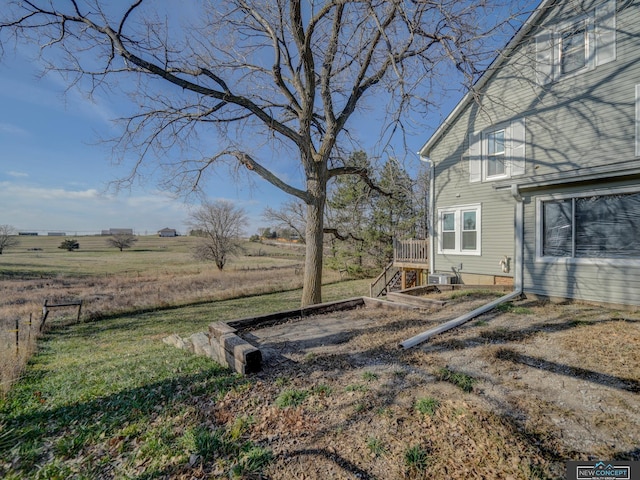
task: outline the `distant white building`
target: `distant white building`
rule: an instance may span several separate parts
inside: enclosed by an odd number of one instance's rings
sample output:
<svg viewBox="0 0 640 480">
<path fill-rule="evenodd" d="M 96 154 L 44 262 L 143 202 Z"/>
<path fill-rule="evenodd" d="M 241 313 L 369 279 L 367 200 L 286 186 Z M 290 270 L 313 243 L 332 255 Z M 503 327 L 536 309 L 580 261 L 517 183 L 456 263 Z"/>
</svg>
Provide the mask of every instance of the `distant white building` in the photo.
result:
<svg viewBox="0 0 640 480">
<path fill-rule="evenodd" d="M 172 229 L 167 227 L 160 230 L 158 232 L 159 237 L 176 237 L 178 232 L 174 229 Z"/>
</svg>

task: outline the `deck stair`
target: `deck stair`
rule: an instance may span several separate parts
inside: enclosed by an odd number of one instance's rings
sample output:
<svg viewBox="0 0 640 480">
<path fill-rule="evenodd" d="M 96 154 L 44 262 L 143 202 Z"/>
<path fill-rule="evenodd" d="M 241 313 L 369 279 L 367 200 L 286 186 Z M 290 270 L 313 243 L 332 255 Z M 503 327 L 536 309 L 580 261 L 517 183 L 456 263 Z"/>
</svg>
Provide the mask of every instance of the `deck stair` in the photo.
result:
<svg viewBox="0 0 640 480">
<path fill-rule="evenodd" d="M 394 285 L 400 285 L 401 279 L 401 269 L 393 265 L 393 263 L 389 263 L 378 277 L 370 284 L 370 297 L 377 298 L 384 295 L 393 289 L 399 289 L 399 286 L 394 288 Z"/>
</svg>

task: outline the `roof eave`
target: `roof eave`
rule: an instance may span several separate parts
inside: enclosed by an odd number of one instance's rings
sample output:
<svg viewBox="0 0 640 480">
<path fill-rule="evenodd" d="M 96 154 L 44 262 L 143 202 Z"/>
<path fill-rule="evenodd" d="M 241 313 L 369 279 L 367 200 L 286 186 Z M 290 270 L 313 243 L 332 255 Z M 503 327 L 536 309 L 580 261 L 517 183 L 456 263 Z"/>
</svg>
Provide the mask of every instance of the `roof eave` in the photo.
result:
<svg viewBox="0 0 640 480">
<path fill-rule="evenodd" d="M 465 94 L 465 95 L 438 128 L 421 148 L 417 153 L 423 157 L 429 157 L 431 150 L 444 134 L 449 127 L 454 124 L 457 118 L 473 100 L 474 93 L 483 89 L 486 84 L 498 70 L 504 61 L 519 44 L 522 40 L 537 24 L 537 22 L 546 11 L 549 5 L 556 0 L 543 0 L 540 4 L 533 12 L 514 36 L 488 67 L 470 91 Z"/>
</svg>

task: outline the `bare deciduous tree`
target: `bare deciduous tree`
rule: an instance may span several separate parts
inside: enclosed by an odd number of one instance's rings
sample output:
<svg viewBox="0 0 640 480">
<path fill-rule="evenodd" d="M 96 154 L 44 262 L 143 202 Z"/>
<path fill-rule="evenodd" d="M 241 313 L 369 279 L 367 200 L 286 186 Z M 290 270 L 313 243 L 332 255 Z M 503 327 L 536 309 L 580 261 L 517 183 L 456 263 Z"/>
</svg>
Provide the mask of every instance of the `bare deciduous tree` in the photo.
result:
<svg viewBox="0 0 640 480">
<path fill-rule="evenodd" d="M 240 238 L 248 222 L 246 212 L 241 208 L 228 201 L 216 201 L 205 203 L 190 215 L 192 229 L 198 232 L 200 240 L 194 251 L 194 255 L 201 260 L 214 262 L 219 270 L 223 270 L 229 256 L 238 253 L 241 249 Z"/>
<path fill-rule="evenodd" d="M 115 248 L 119 248 L 121 252 L 125 249 L 130 248 L 139 240 L 134 235 L 122 233 L 124 234 L 116 234 L 106 240 L 107 245 Z"/>
<path fill-rule="evenodd" d="M 10 225 L 5 224 L 0 226 L 0 254 L 2 254 L 4 250 L 10 248 L 15 247 L 19 245 L 19 241 L 16 235 L 16 231 L 14 227 Z"/>
<path fill-rule="evenodd" d="M 370 183 L 367 170 L 345 165 L 343 152 L 361 148 L 357 132 L 378 137 L 383 145 L 417 119 L 410 112 L 425 116 L 434 99 L 432 89 L 439 77 L 457 70 L 471 84 L 477 75 L 476 65 L 491 53 L 484 43 L 488 33 L 496 33 L 490 2 L 462 0 L 439 2 L 424 1 L 332 0 L 230 0 L 223 2 L 203 2 L 197 19 L 190 18 L 181 26 L 176 12 L 166 11 L 164 2 L 151 5 L 139 0 L 126 7 L 100 0 L 32 0 L 13 2 L 0 13 L 0 42 L 13 34 L 16 41 L 40 45 L 42 58 L 49 62 L 48 67 L 66 73 L 69 82 L 93 92 L 99 87 L 128 89 L 137 111 L 126 121 L 117 145 L 129 152 L 134 149 L 140 152 L 127 181 L 144 174 L 146 165 L 164 168 L 166 184 L 181 192 L 196 190 L 210 168 L 229 160 L 237 168 L 242 166 L 306 204 L 306 257 L 302 305 L 321 302 L 323 220 L 329 179 L 342 175 L 358 175 Z M 300 186 L 287 180 L 278 161 L 284 157 L 296 161 L 304 177 Z M 200 135 L 215 139 L 216 151 L 201 153 Z M 374 129 L 369 115 L 361 115 L 374 106 L 381 111 Z M 180 156 L 168 155 L 178 147 L 184 150 Z M 270 161 L 267 146 L 276 154 Z"/>
<path fill-rule="evenodd" d="M 275 209 L 267 206 L 263 212 L 263 218 L 277 227 L 290 229 L 297 235 L 300 242 L 305 244 L 306 220 L 306 209 L 304 203 L 295 200 L 291 200 L 283 203 L 279 209 Z"/>
</svg>

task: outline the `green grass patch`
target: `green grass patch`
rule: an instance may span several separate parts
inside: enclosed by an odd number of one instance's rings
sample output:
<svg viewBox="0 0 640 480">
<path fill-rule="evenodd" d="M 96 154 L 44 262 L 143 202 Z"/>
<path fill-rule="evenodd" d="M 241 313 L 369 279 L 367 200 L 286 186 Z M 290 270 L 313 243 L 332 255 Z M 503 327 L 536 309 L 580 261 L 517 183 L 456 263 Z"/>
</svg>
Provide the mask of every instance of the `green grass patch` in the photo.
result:
<svg viewBox="0 0 640 480">
<path fill-rule="evenodd" d="M 257 446 L 252 445 L 240 454 L 237 463 L 232 467 L 231 472 L 232 478 L 263 478 L 257 475 L 270 463 L 273 458 L 273 454 L 270 450 Z"/>
<path fill-rule="evenodd" d="M 424 415 L 433 416 L 440 405 L 440 402 L 436 399 L 432 397 L 422 398 L 417 400 L 414 406 L 415 410 Z"/>
<path fill-rule="evenodd" d="M 404 456 L 405 464 L 408 469 L 410 473 L 417 474 L 422 474 L 426 472 L 428 466 L 429 458 L 429 454 L 421 445 L 416 445 L 411 447 L 406 450 Z"/>
<path fill-rule="evenodd" d="M 502 293 L 493 290 L 481 289 L 469 289 L 465 290 L 456 290 L 452 292 L 447 297 L 452 300 L 459 299 L 477 298 L 486 297 L 498 297 L 502 295 Z"/>
<path fill-rule="evenodd" d="M 473 386 L 477 381 L 476 379 L 462 372 L 457 372 L 444 367 L 436 371 L 435 375 L 437 379 L 442 381 L 446 381 L 455 385 L 465 392 L 469 393 L 473 391 Z"/>
<path fill-rule="evenodd" d="M 162 338 L 172 333 L 186 335 L 206 329 L 211 322 L 299 307 L 300 290 L 132 314 L 116 315 L 95 321 L 53 328 L 41 338 L 38 351 L 31 360 L 23 377 L 0 402 L 0 478 L 98 478 L 110 475 L 119 478 L 139 478 L 136 465 L 144 464 L 144 478 L 154 478 L 189 467 L 189 456 L 195 453 L 205 461 L 217 461 L 219 452 L 227 452 L 226 468 L 230 476 L 234 471 L 254 472 L 270 458 L 270 453 L 255 446 L 246 446 L 245 434 L 251 421 L 249 417 L 238 420 L 223 432 L 198 430 L 196 425 L 207 423 L 193 405 L 222 398 L 227 392 L 246 389 L 252 380 L 234 374 L 206 358 L 195 356 L 164 344 Z M 279 405 L 299 405 L 309 395 L 329 395 L 332 389 L 325 385 L 310 391 L 291 391 L 280 398 Z M 324 297 L 328 300 L 342 298 L 349 287 L 365 286 L 367 282 L 357 281 L 325 286 Z M 291 380 L 284 378 L 280 382 L 284 387 Z"/>
<path fill-rule="evenodd" d="M 368 391 L 368 387 L 364 385 L 358 384 L 353 384 L 345 387 L 345 391 L 348 392 L 364 392 Z"/>
<path fill-rule="evenodd" d="M 369 437 L 366 444 L 371 454 L 377 457 L 385 455 L 387 451 L 384 444 L 380 439 L 373 437 Z"/>
<path fill-rule="evenodd" d="M 331 395 L 332 391 L 331 387 L 325 384 L 319 384 L 321 385 L 314 386 L 311 391 L 312 394 L 320 396 L 327 396 Z"/>
<path fill-rule="evenodd" d="M 280 394 L 275 401 L 276 406 L 280 408 L 295 407 L 302 405 L 309 396 L 310 392 L 306 390 L 289 389 L 282 392 Z"/>
<path fill-rule="evenodd" d="M 371 372 L 370 372 L 367 371 L 362 374 L 362 379 L 366 381 L 371 382 L 378 380 L 379 376 L 378 374 Z"/>
<path fill-rule="evenodd" d="M 524 315 L 531 314 L 534 312 L 529 308 L 515 305 L 511 302 L 507 302 L 501 304 L 496 307 L 496 310 L 503 313 L 510 313 Z"/>
</svg>

